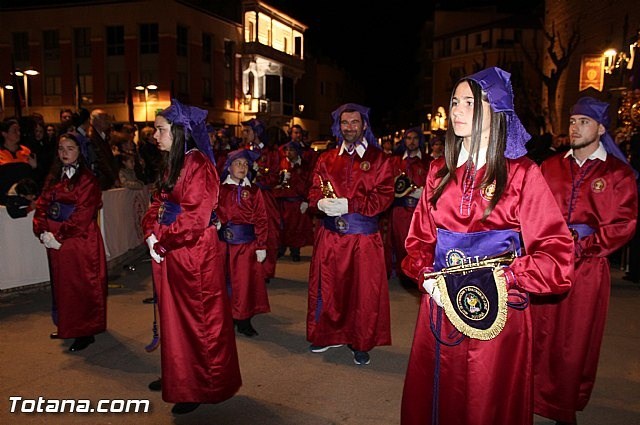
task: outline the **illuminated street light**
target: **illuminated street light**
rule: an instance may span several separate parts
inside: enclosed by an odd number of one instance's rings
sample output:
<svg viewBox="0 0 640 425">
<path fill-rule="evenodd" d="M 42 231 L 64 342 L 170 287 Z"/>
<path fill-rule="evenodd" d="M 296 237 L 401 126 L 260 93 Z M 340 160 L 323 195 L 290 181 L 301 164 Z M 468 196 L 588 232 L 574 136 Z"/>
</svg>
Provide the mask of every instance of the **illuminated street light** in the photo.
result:
<svg viewBox="0 0 640 425">
<path fill-rule="evenodd" d="M 23 79 L 24 92 L 25 102 L 25 111 L 28 116 L 29 114 L 29 100 L 28 81 L 28 77 L 35 76 L 39 75 L 39 72 L 33 69 L 28 69 L 23 71 L 18 69 L 14 71 L 14 75 L 18 77 L 22 77 Z"/>
<path fill-rule="evenodd" d="M 151 90 L 155 90 L 158 88 L 157 85 L 153 84 L 149 84 L 145 86 L 141 85 L 137 85 L 135 88 L 136 90 L 145 92 L 144 93 L 145 111 L 145 124 L 148 124 L 148 91 Z"/>
</svg>

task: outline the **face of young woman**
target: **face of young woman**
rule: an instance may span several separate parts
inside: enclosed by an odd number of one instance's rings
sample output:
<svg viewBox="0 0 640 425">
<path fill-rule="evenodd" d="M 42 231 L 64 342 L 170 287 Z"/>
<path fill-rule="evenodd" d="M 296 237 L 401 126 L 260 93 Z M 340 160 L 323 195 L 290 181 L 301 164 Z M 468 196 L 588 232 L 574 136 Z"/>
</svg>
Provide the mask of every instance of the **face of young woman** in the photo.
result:
<svg viewBox="0 0 640 425">
<path fill-rule="evenodd" d="M 154 139 L 156 140 L 159 150 L 169 152 L 171 148 L 173 141 L 173 136 L 171 130 L 171 126 L 169 122 L 161 115 L 157 115 L 155 121 L 155 128 Z"/>
<path fill-rule="evenodd" d="M 80 153 L 78 145 L 72 140 L 67 138 L 63 138 L 59 141 L 58 148 L 58 156 L 63 165 L 72 165 L 76 163 L 78 159 Z"/>
<path fill-rule="evenodd" d="M 464 81 L 456 87 L 452 101 L 450 114 L 455 135 L 461 137 L 467 141 L 470 141 L 473 130 L 473 121 L 474 97 L 470 86 L 468 82 Z M 491 116 L 490 106 L 488 102 L 482 101 L 483 112 L 482 135 L 481 139 L 483 147 L 487 145 L 489 133 Z"/>
</svg>

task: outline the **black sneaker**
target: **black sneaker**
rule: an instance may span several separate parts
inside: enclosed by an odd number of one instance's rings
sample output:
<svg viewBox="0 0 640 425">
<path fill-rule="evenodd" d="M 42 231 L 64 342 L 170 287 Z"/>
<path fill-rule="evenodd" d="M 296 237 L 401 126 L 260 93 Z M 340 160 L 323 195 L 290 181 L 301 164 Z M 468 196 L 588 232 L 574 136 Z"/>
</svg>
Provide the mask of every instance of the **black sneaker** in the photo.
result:
<svg viewBox="0 0 640 425">
<path fill-rule="evenodd" d="M 355 364 L 358 365 L 366 365 L 370 364 L 370 356 L 367 351 L 362 351 L 356 350 L 350 345 L 349 345 L 354 357 L 353 359 Z"/>
<path fill-rule="evenodd" d="M 162 387 L 161 386 L 161 379 L 156 379 L 158 380 L 152 381 L 153 382 L 149 383 L 148 388 L 152 391 L 161 391 Z"/>
<path fill-rule="evenodd" d="M 192 403 L 184 402 L 182 403 L 176 403 L 173 407 L 171 411 L 173 415 L 179 415 L 189 413 L 193 411 L 199 407 L 200 403 Z"/>
</svg>

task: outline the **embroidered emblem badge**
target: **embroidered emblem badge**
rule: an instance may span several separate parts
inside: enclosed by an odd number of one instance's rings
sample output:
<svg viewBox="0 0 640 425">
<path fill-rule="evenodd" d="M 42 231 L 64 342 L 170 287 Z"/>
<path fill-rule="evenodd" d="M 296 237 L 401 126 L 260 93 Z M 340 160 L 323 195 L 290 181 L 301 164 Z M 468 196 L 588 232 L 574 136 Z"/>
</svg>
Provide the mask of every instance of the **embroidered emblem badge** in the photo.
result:
<svg viewBox="0 0 640 425">
<path fill-rule="evenodd" d="M 360 165 L 360 169 L 364 171 L 369 171 L 371 167 L 371 165 L 369 161 L 363 161 Z"/>
<path fill-rule="evenodd" d="M 240 195 L 242 200 L 245 200 L 249 198 L 250 196 L 250 192 L 248 190 L 244 189 L 245 190 L 242 190 Z"/>
<path fill-rule="evenodd" d="M 335 218 L 335 224 L 336 228 L 339 233 L 345 233 L 349 230 L 349 225 L 347 221 L 342 218 L 342 217 L 339 216 Z"/>
<path fill-rule="evenodd" d="M 446 266 L 449 267 L 461 264 L 463 263 L 466 257 L 464 253 L 461 251 L 457 249 L 452 249 L 446 252 Z"/>
<path fill-rule="evenodd" d="M 492 182 L 487 186 L 481 189 L 480 193 L 482 198 L 486 200 L 487 201 L 491 201 L 495 193 L 495 182 Z"/>
<path fill-rule="evenodd" d="M 598 193 L 603 192 L 606 188 L 607 185 L 605 180 L 602 178 L 597 178 L 591 182 L 591 188 L 594 193 Z"/>
<path fill-rule="evenodd" d="M 490 308 L 489 301 L 485 294 L 478 287 L 472 286 L 466 286 L 459 290 L 456 296 L 456 301 L 459 312 L 466 318 L 470 320 L 483 320 L 487 315 Z"/>
</svg>

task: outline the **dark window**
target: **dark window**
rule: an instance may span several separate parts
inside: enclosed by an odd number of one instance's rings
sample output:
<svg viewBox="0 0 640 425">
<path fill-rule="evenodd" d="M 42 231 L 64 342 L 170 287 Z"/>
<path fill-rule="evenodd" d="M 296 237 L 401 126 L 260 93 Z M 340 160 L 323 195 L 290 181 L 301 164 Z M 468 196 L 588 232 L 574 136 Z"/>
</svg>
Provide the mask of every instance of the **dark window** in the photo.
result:
<svg viewBox="0 0 640 425">
<path fill-rule="evenodd" d="M 235 47 L 235 43 L 229 40 L 225 40 L 224 45 L 224 63 L 225 67 L 224 78 L 224 91 L 225 101 L 228 107 L 232 107 L 235 97 L 234 92 L 234 67 Z"/>
<path fill-rule="evenodd" d="M 522 42 L 522 30 L 520 29 L 515 29 L 514 32 L 514 41 L 518 42 L 518 43 Z"/>
<path fill-rule="evenodd" d="M 29 61 L 28 32 L 18 32 L 12 34 L 14 60 L 18 61 Z"/>
<path fill-rule="evenodd" d="M 74 38 L 75 58 L 87 58 L 91 56 L 91 28 L 74 28 Z"/>
<path fill-rule="evenodd" d="M 203 91 L 202 96 L 203 94 L 203 100 L 206 105 L 211 105 L 212 103 L 212 90 L 211 79 L 209 78 L 203 78 Z"/>
<path fill-rule="evenodd" d="M 280 76 L 276 75 L 265 75 L 266 84 L 266 88 L 265 92 L 266 98 L 272 101 L 279 102 L 281 98 L 280 95 Z"/>
<path fill-rule="evenodd" d="M 48 96 L 54 96 L 61 95 L 61 76 L 46 76 L 44 80 L 44 94 Z"/>
<path fill-rule="evenodd" d="M 124 89 L 123 80 L 120 73 L 107 73 L 107 103 L 121 103 L 125 101 L 125 94 Z"/>
<path fill-rule="evenodd" d="M 202 61 L 205 63 L 211 63 L 212 59 L 212 36 L 211 34 L 203 33 L 202 36 Z"/>
<path fill-rule="evenodd" d="M 59 34 L 58 30 L 44 30 L 43 33 L 43 40 L 44 56 L 45 60 L 58 60 L 60 57 Z"/>
<path fill-rule="evenodd" d="M 140 54 L 151 54 L 158 53 L 159 49 L 158 32 L 158 23 L 154 23 L 150 24 L 140 24 Z"/>
<path fill-rule="evenodd" d="M 107 29 L 107 56 L 117 56 L 124 55 L 124 26 L 108 26 Z"/>
<path fill-rule="evenodd" d="M 177 55 L 185 57 L 188 55 L 188 28 L 184 26 L 178 25 L 176 34 L 177 38 Z"/>
<path fill-rule="evenodd" d="M 300 57 L 302 57 L 302 37 L 295 37 L 294 40 L 294 55 Z"/>
<path fill-rule="evenodd" d="M 480 46 L 482 43 L 482 34 L 480 33 L 476 34 L 475 35 L 475 44 L 476 46 Z"/>
</svg>

